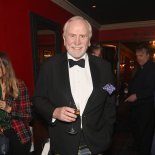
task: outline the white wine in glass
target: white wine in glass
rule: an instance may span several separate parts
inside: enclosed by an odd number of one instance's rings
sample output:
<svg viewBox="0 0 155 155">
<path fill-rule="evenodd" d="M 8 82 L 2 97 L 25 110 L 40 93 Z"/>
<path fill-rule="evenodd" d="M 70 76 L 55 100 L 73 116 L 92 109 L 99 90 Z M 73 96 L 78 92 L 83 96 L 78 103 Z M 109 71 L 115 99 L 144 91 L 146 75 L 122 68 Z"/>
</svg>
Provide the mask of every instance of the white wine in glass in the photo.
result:
<svg viewBox="0 0 155 155">
<path fill-rule="evenodd" d="M 73 134 L 77 134 L 77 130 L 75 129 L 74 124 L 76 122 L 71 122 L 71 126 L 67 132 L 70 134 L 75 135 Z M 71 102 L 70 101 L 69 107 L 76 109 L 75 110 L 74 114 L 78 115 L 76 116 L 79 117 L 80 116 L 80 112 L 79 108 L 77 109 L 76 105 Z"/>
</svg>

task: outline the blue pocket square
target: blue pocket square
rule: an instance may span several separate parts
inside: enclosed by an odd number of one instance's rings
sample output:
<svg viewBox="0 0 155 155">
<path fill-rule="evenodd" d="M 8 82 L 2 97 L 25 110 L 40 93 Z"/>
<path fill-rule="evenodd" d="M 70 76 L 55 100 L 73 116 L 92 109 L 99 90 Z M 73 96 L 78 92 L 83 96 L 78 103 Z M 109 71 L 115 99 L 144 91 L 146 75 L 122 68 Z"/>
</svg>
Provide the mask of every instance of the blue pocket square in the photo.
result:
<svg viewBox="0 0 155 155">
<path fill-rule="evenodd" d="M 111 84 L 110 83 L 106 84 L 103 88 L 102 86 L 103 90 L 107 91 L 110 95 L 117 89 Z"/>
</svg>

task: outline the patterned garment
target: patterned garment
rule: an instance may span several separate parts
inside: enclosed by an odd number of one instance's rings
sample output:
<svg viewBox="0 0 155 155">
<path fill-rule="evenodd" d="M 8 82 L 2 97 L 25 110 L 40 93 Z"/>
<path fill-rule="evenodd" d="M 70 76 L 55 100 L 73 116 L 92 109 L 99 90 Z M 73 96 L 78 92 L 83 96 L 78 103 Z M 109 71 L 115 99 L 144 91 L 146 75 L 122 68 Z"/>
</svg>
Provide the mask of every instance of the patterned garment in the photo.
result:
<svg viewBox="0 0 155 155">
<path fill-rule="evenodd" d="M 106 84 L 103 88 L 103 90 L 107 91 L 109 94 L 110 95 L 117 89 L 111 84 L 110 83 Z"/>
<path fill-rule="evenodd" d="M 9 118 L 8 113 L 3 110 L 0 109 L 0 127 L 2 130 L 9 129 L 11 127 L 10 122 L 10 116 Z"/>
<path fill-rule="evenodd" d="M 19 95 L 17 99 L 13 99 L 12 97 L 8 97 L 6 100 L 7 104 L 11 106 L 12 108 L 12 110 L 10 114 L 11 120 L 11 127 L 14 129 L 18 136 L 22 144 L 24 144 L 31 140 L 31 134 L 29 126 L 29 122 L 31 121 L 31 113 L 32 113 L 31 109 L 32 103 L 30 101 L 28 91 L 26 86 L 24 82 L 20 80 L 18 81 Z"/>
<path fill-rule="evenodd" d="M 0 133 L 4 131 L 3 130 L 11 128 L 10 127 L 10 118 L 8 117 L 8 113 L 5 111 L 1 109 L 0 110 L 0 130 L 1 132 Z M 2 88 L 0 83 L 0 100 L 2 100 Z"/>
</svg>

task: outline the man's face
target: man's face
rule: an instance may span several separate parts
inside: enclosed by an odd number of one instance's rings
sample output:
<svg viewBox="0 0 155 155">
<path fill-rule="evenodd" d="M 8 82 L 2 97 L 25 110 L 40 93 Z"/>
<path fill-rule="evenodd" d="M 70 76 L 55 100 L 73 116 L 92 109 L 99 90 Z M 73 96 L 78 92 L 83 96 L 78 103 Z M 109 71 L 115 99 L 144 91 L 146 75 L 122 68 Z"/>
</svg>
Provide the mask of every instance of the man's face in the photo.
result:
<svg viewBox="0 0 155 155">
<path fill-rule="evenodd" d="M 143 49 L 141 50 L 136 51 L 136 55 L 138 64 L 141 66 L 143 66 L 149 59 L 149 54 L 145 52 L 147 51 L 144 49 Z"/>
<path fill-rule="evenodd" d="M 64 38 L 64 44 L 66 48 L 68 53 L 72 56 L 77 59 L 81 58 L 86 52 L 87 49 L 90 44 L 89 32 L 88 27 L 84 21 L 80 20 L 74 20 L 76 21 L 71 21 L 68 25 L 68 26 L 65 32 L 64 33 L 63 40 Z"/>
<path fill-rule="evenodd" d="M 99 49 L 94 49 L 92 53 L 92 55 L 94 55 L 98 57 L 101 57 L 101 50 Z"/>
</svg>

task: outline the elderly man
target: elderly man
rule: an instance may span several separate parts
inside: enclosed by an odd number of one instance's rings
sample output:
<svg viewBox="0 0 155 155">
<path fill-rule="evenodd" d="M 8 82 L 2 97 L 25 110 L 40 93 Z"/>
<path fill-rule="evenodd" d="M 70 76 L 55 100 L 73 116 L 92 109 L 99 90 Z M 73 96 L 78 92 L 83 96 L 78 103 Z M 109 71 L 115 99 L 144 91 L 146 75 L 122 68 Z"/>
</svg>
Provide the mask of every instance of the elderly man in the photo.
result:
<svg viewBox="0 0 155 155">
<path fill-rule="evenodd" d="M 113 89 L 114 91 L 113 81 L 110 64 L 102 59 L 89 55 L 86 52 L 89 45 L 90 47 L 90 41 L 92 34 L 92 28 L 88 21 L 78 15 L 68 20 L 64 25 L 63 34 L 64 44 L 68 52 L 49 58 L 42 67 L 40 73 L 37 83 L 34 98 L 34 104 L 38 113 L 40 113 L 50 125 L 49 129 L 51 148 L 51 153 L 54 155 L 74 155 L 81 154 L 85 155 L 94 154 L 101 154 L 110 146 L 115 118 L 115 103 Z M 80 116 L 77 115 L 76 111 L 77 107 L 80 111 Z"/>
</svg>

